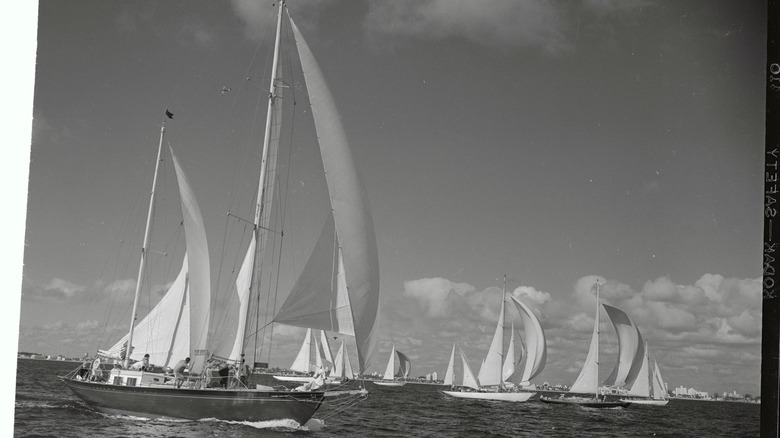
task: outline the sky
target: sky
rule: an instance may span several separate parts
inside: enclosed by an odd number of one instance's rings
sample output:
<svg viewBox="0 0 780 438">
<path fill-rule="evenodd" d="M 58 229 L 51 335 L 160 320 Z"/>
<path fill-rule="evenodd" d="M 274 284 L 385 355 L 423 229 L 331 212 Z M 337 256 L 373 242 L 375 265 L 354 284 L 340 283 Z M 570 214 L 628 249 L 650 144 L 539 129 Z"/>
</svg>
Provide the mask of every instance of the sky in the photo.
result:
<svg viewBox="0 0 780 438">
<path fill-rule="evenodd" d="M 492 1 L 488 5 L 458 0 L 364 1 L 294 1 L 288 7 L 317 59 L 334 96 L 372 207 L 380 262 L 380 350 L 370 371 L 383 371 L 392 345 L 411 358 L 413 376 L 445 371 L 453 342 L 459 342 L 476 371 L 495 329 L 504 274 L 508 290 L 534 308 L 546 333 L 549 361 L 537 381 L 571 385 L 584 362 L 593 326 L 593 282 L 600 281 L 602 301 L 625 310 L 643 332 L 670 388 L 681 385 L 711 392 L 760 393 L 762 190 L 766 13 L 762 2 L 712 1 Z M 135 282 L 137 261 L 120 266 L 113 252 L 140 246 L 144 212 L 137 228 L 129 211 L 144 210 L 163 109 L 172 109 L 168 138 L 187 170 L 206 222 L 213 263 L 219 258 L 226 214 L 254 183 L 237 181 L 251 171 L 252 153 L 235 127 L 253 117 L 261 132 L 265 109 L 242 97 L 255 87 L 267 88 L 260 68 L 268 62 L 265 53 L 275 11 L 271 1 L 39 1 L 32 126 L 29 171 L 20 294 L 18 350 L 76 356 L 113 344 L 104 327 L 128 322 L 102 310 Z M 301 329 L 279 328 L 271 366 L 289 366 L 301 343 Z M 291 180 L 300 192 L 316 191 L 317 181 L 303 170 Z"/>
</svg>

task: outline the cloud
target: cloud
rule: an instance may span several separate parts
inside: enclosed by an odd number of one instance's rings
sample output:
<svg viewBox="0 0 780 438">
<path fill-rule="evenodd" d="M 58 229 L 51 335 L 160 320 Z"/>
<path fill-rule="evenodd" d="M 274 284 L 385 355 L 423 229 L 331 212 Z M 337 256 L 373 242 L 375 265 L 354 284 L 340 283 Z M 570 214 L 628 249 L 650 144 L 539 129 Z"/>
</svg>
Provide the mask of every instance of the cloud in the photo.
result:
<svg viewBox="0 0 780 438">
<path fill-rule="evenodd" d="M 404 295 L 410 297 L 417 299 L 426 311 L 426 315 L 435 318 L 441 318 L 449 316 L 455 308 L 461 306 L 467 302 L 466 295 L 475 291 L 475 287 L 464 283 L 455 283 L 443 278 L 425 278 L 417 280 L 407 281 L 404 284 Z"/>
<path fill-rule="evenodd" d="M 367 32 L 377 34 L 383 37 L 397 37 L 427 39 L 439 39 L 452 37 L 463 38 L 470 41 L 488 45 L 532 46 L 541 48 L 545 52 L 553 54 L 570 49 L 564 34 L 566 26 L 559 10 L 554 3 L 540 0 L 519 2 L 512 0 L 494 0 L 487 4 L 463 0 L 408 0 L 404 1 L 371 1 L 364 25 Z"/>
<path fill-rule="evenodd" d="M 523 297 L 527 297 L 527 299 L 534 303 L 538 305 L 544 304 L 551 301 L 553 299 L 549 293 L 540 291 L 533 287 L 525 286 L 520 286 L 513 291 L 512 294 L 515 298 L 520 299 Z"/>
</svg>

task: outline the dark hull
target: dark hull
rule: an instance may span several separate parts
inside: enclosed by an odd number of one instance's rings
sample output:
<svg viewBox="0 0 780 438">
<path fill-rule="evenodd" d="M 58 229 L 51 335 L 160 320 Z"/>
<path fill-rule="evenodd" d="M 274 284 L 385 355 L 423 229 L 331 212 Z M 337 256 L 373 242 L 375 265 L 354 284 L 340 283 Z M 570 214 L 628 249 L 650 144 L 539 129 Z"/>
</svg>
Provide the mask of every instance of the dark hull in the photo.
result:
<svg viewBox="0 0 780 438">
<path fill-rule="evenodd" d="M 630 405 L 631 403 L 618 400 L 609 400 L 605 401 L 592 398 L 576 397 L 552 398 L 544 397 L 540 397 L 541 401 L 546 403 L 553 404 L 576 405 L 584 407 L 599 408 L 611 408 L 626 407 Z"/>
<path fill-rule="evenodd" d="M 61 378 L 64 383 L 80 398 L 92 408 L 108 414 L 138 416 L 148 418 L 172 418 L 193 420 L 214 418 L 219 420 L 255 422 L 285 419 L 292 419 L 302 426 L 312 417 L 321 404 L 324 397 L 324 392 L 286 392 L 247 390 L 228 390 L 212 389 L 202 390 L 167 387 L 141 387 L 123 386 Z"/>
</svg>

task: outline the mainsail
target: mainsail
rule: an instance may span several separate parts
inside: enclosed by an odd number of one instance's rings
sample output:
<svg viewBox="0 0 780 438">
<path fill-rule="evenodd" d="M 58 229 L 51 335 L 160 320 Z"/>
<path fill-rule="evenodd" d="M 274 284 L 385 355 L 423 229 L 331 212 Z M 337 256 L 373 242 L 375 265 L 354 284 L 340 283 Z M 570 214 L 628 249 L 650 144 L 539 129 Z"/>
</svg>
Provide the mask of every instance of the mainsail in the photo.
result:
<svg viewBox="0 0 780 438">
<path fill-rule="evenodd" d="M 498 320 L 492 341 L 487 354 L 479 372 L 478 379 L 480 386 L 486 386 L 500 385 L 503 383 L 502 374 L 503 346 L 505 311 L 505 298 L 506 292 L 504 288 L 502 295 L 501 307 Z"/>
<path fill-rule="evenodd" d="M 359 179 L 339 116 L 319 68 L 303 38 L 294 23 L 290 20 L 298 49 L 318 138 L 330 199 L 332 213 L 310 258 L 289 295 L 274 318 L 274 322 L 335 332 L 355 337 L 360 372 L 365 371 L 370 364 L 376 351 L 378 324 L 379 280 L 378 259 L 374 229 L 367 198 Z"/>
<path fill-rule="evenodd" d="M 577 378 L 569 390 L 570 393 L 578 393 L 597 394 L 598 390 L 598 379 L 599 365 L 598 361 L 599 351 L 599 306 L 600 308 L 598 283 L 597 282 L 596 303 L 596 308 L 594 326 L 593 332 L 589 349 L 585 362 L 581 371 Z"/>
<path fill-rule="evenodd" d="M 502 381 L 507 382 L 512 376 L 515 372 L 515 368 L 516 368 L 514 352 L 515 348 L 514 333 L 514 323 L 512 323 L 510 333 L 510 340 L 508 346 L 504 363 L 502 370 Z"/>
</svg>

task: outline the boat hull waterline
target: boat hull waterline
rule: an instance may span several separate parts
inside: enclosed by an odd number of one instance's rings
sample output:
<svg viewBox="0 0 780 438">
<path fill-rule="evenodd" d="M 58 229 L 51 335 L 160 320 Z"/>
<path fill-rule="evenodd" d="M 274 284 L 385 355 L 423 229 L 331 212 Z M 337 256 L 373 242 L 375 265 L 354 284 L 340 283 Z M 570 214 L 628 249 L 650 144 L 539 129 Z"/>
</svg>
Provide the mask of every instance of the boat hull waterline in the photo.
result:
<svg viewBox="0 0 780 438">
<path fill-rule="evenodd" d="M 664 406 L 668 404 L 668 400 L 661 400 L 639 399 L 621 399 L 621 401 L 630 403 L 633 405 L 638 405 L 659 406 Z"/>
<path fill-rule="evenodd" d="M 373 383 L 380 386 L 393 387 L 399 387 L 403 386 L 407 383 L 406 382 L 394 381 L 373 381 Z"/>
<path fill-rule="evenodd" d="M 490 392 L 446 391 L 441 391 L 445 394 L 457 398 L 470 399 L 489 400 L 515 402 L 525 402 L 535 395 L 535 392 Z"/>
<path fill-rule="evenodd" d="M 294 392 L 246 390 L 192 389 L 167 387 L 123 386 L 105 383 L 81 381 L 67 378 L 60 378 L 70 389 L 89 406 L 98 411 L 114 415 L 129 415 L 150 418 L 169 418 L 194 420 L 214 418 L 220 420 L 257 422 L 284 419 L 292 419 L 302 426 L 312 417 L 321 404 L 324 397 L 324 392 Z"/>
<path fill-rule="evenodd" d="M 553 398 L 543 397 L 539 399 L 546 403 L 552 404 L 575 405 L 583 407 L 600 408 L 620 408 L 629 406 L 631 403 L 619 400 L 607 401 L 591 398 L 575 397 Z"/>
</svg>

